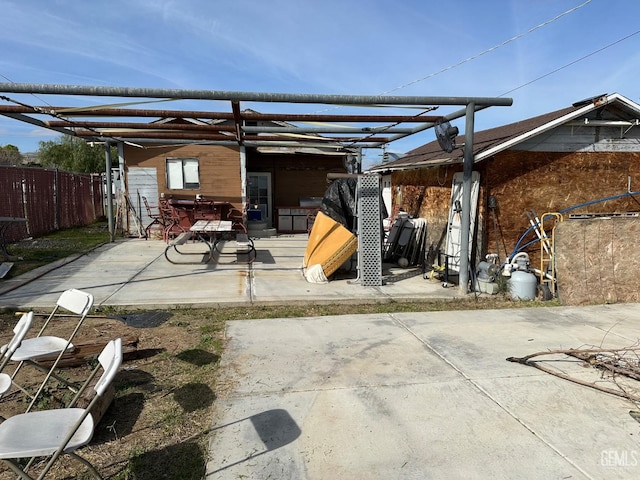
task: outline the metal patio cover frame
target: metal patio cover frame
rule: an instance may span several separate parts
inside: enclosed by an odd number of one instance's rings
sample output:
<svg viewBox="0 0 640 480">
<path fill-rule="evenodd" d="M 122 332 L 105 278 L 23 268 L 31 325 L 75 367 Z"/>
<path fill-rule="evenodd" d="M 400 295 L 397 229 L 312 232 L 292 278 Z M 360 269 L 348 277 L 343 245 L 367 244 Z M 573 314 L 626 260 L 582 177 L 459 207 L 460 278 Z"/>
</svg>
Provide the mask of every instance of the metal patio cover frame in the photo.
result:
<svg viewBox="0 0 640 480">
<path fill-rule="evenodd" d="M 169 146 L 189 143 L 254 147 L 267 146 L 332 148 L 346 153 L 365 148 L 378 148 L 433 127 L 438 122 L 465 117 L 465 143 L 464 148 L 459 289 L 461 293 L 468 294 L 469 266 L 469 244 L 471 197 L 471 175 L 474 163 L 473 146 L 474 118 L 476 111 L 492 106 L 512 106 L 512 98 L 490 97 L 466 97 L 306 94 L 122 87 L 11 83 L 0 83 L 0 99 L 14 105 L 0 105 L 0 114 L 30 124 L 94 142 L 105 142 L 107 150 L 111 143 L 148 144 Z M 228 101 L 231 107 L 229 112 L 130 109 L 111 106 L 77 107 L 35 106 L 11 99 L 4 94 L 54 95 L 150 99 L 161 101 L 178 100 Z M 335 107 L 393 107 L 418 108 L 419 113 L 410 115 L 362 115 L 262 113 L 241 110 L 241 102 L 320 105 Z M 105 118 L 124 117 L 137 119 L 137 122 L 118 122 L 103 120 L 91 123 L 69 120 L 70 115 Z M 426 115 L 441 106 L 465 106 L 447 115 L 438 116 Z M 157 122 L 141 122 L 143 118 L 165 119 L 170 118 L 187 120 L 182 124 L 170 122 L 161 128 Z M 291 122 L 323 122 L 323 127 L 299 127 L 290 125 Z M 233 125 L 230 130 L 228 125 L 218 125 L 223 120 L 233 120 Z M 41 116 L 55 117 L 55 120 L 42 120 Z M 128 102 L 124 105 L 134 105 L 139 102 Z M 246 123 L 261 122 L 260 126 Z"/>
<path fill-rule="evenodd" d="M 82 86 L 74 85 L 0 83 L 0 98 L 14 105 L 0 105 L 0 114 L 27 123 L 94 142 L 166 145 L 192 143 L 250 147 L 271 146 L 325 147 L 349 150 L 356 148 L 378 148 L 432 127 L 439 121 L 456 119 L 466 115 L 466 108 L 441 117 L 427 114 L 441 106 L 465 106 L 472 103 L 479 109 L 491 106 L 509 106 L 513 102 L 510 98 L 339 95 L 245 92 L 124 87 Z M 163 110 L 120 107 L 121 103 L 81 107 L 69 106 L 32 105 L 16 101 L 5 95 L 14 93 L 92 97 L 135 98 L 141 99 L 140 103 L 148 103 L 148 99 L 155 99 L 159 102 L 173 100 L 227 101 L 231 105 L 229 111 L 215 112 L 205 110 Z M 328 111 L 343 106 L 417 108 L 418 112 L 405 115 L 374 114 L 298 113 L 262 113 L 241 109 L 241 102 L 280 104 L 293 104 L 324 105 Z M 182 123 L 175 122 L 157 123 L 162 119 L 182 119 Z M 295 123 L 320 123 L 320 126 L 295 126 Z M 91 121 L 79 117 L 93 117 L 99 120 Z M 126 105 L 134 105 L 139 102 L 126 102 Z"/>
</svg>

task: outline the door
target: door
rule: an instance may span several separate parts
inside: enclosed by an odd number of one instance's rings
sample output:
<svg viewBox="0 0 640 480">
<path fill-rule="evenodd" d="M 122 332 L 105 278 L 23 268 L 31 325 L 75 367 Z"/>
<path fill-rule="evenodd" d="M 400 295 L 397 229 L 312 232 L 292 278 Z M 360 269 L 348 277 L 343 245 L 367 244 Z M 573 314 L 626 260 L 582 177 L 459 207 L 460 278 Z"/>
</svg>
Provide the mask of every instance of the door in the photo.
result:
<svg viewBox="0 0 640 480">
<path fill-rule="evenodd" d="M 261 214 L 261 220 L 266 221 L 269 228 L 273 226 L 272 217 L 271 173 L 267 172 L 247 172 L 247 192 L 248 210 L 259 210 Z"/>
<path fill-rule="evenodd" d="M 141 220 L 143 228 L 148 225 L 151 221 L 142 200 L 143 196 L 147 198 L 149 204 L 156 214 L 158 212 L 157 208 L 159 200 L 157 177 L 157 168 L 129 167 L 127 174 L 127 184 L 128 194 L 132 205 Z"/>
</svg>

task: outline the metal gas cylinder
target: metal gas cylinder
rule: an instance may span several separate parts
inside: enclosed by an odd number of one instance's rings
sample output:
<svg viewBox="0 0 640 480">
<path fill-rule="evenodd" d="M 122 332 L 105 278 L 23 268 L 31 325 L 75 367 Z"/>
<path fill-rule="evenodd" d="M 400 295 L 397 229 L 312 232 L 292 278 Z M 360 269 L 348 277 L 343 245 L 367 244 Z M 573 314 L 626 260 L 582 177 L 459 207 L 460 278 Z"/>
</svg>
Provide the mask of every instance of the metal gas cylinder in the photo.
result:
<svg viewBox="0 0 640 480">
<path fill-rule="evenodd" d="M 509 291 L 512 298 L 522 300 L 534 300 L 537 295 L 537 278 L 533 273 L 517 270 L 512 272 L 511 277 L 508 282 L 509 284 Z"/>
</svg>

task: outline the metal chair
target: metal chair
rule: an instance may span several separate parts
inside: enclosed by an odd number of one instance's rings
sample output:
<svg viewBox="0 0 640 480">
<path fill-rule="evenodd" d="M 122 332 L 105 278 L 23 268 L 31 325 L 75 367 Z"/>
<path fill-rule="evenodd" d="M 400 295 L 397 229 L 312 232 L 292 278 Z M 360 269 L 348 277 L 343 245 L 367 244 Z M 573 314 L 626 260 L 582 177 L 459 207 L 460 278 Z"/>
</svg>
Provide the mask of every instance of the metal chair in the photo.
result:
<svg viewBox="0 0 640 480">
<path fill-rule="evenodd" d="M 166 221 L 164 217 L 163 213 L 159 206 L 153 208 L 157 208 L 158 212 L 156 213 L 153 211 L 151 206 L 150 206 L 146 197 L 142 196 L 143 203 L 147 212 L 147 216 L 152 220 L 145 228 L 145 238 L 148 239 L 150 230 L 153 225 L 159 225 L 164 232 L 166 225 Z"/>
<path fill-rule="evenodd" d="M 166 223 L 163 232 L 163 239 L 167 244 L 171 238 L 179 235 L 182 233 L 190 231 L 181 225 L 181 222 L 188 216 L 179 209 L 172 206 L 166 201 L 160 201 L 160 208 Z"/>
<path fill-rule="evenodd" d="M 196 199 L 194 203 L 193 214 L 193 218 L 194 222 L 200 220 L 220 220 L 220 214 L 213 200 Z"/>
<path fill-rule="evenodd" d="M 247 229 L 245 225 L 243 212 L 236 208 L 231 208 L 227 214 L 227 219 L 232 221 L 232 229 L 237 232 L 247 234 Z"/>
<path fill-rule="evenodd" d="M 45 321 L 36 337 L 24 339 L 21 344 L 15 351 L 10 360 L 19 363 L 11 377 L 12 383 L 24 393 L 32 399 L 26 411 L 30 411 L 48 382 L 52 377 L 66 384 L 68 382 L 54 373 L 64 354 L 74 349 L 73 340 L 93 305 L 94 300 L 93 295 L 76 289 L 71 289 L 63 292 L 58 299 L 54 308 Z M 44 335 L 49 324 L 60 309 L 66 310 L 80 317 L 72 331 L 66 339 L 61 337 Z M 17 383 L 16 378 L 18 373 L 25 364 L 33 366 L 46 374 L 36 393 L 32 395 L 28 390 Z M 46 358 L 56 358 L 49 369 L 36 362 Z"/>
<path fill-rule="evenodd" d="M 9 343 L 0 348 L 0 354 L 2 355 L 2 359 L 0 362 L 0 399 L 11 387 L 12 383 L 11 376 L 3 372 L 4 368 L 9 362 L 15 352 L 20 346 L 29 329 L 31 328 L 33 317 L 33 312 L 28 312 L 22 314 L 19 320 L 13 330 L 14 334 Z"/>
<path fill-rule="evenodd" d="M 75 452 L 91 441 L 96 426 L 92 414 L 95 406 L 99 404 L 122 364 L 122 351 L 121 338 L 109 342 L 98 356 L 98 364 L 76 398 L 87 389 L 100 368 L 104 371 L 93 387 L 95 395 L 86 408 L 75 408 L 75 398 L 72 407 L 24 413 L 11 417 L 0 424 L 0 459 L 6 463 L 12 471 L 25 480 L 43 479 L 58 459 L 64 454 L 69 455 L 86 466 L 95 478 L 101 479 L 100 475 L 90 462 Z M 27 473 L 33 466 L 37 457 L 49 458 L 46 464 L 35 477 Z M 25 464 L 23 459 L 31 459 Z"/>
</svg>

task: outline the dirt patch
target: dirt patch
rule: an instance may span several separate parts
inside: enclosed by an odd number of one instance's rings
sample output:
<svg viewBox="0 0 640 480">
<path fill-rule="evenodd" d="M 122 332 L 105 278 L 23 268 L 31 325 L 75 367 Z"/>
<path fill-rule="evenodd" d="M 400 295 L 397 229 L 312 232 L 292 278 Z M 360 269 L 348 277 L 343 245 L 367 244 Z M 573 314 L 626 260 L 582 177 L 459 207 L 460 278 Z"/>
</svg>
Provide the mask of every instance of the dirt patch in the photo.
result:
<svg viewBox="0 0 640 480">
<path fill-rule="evenodd" d="M 224 322 L 206 317 L 206 312 L 182 311 L 166 311 L 87 318 L 75 340 L 75 344 L 105 341 L 118 337 L 137 338 L 135 351 L 127 355 L 119 373 L 114 381 L 115 397 L 96 429 L 93 442 L 81 452 L 104 477 L 119 479 L 202 479 L 207 459 L 208 432 L 211 424 L 215 402 L 216 374 L 223 345 Z M 34 409 L 54 408 L 69 401 L 70 393 L 60 382 L 52 381 Z M 0 414 L 6 418 L 24 411 L 29 404 L 24 395 L 14 389 L 0 401 Z M 83 478 L 86 468 L 66 457 L 47 479 Z M 60 316 L 48 330 L 48 334 L 64 336 L 75 326 L 75 319 Z M 17 317 L 7 313 L 0 316 L 0 333 L 3 344 L 10 340 Z M 86 362 L 83 366 L 61 369 L 61 375 L 73 381 L 83 380 L 91 370 Z M 24 367 L 17 378 L 37 389 L 36 379 L 44 377 L 30 368 Z M 12 479 L 16 476 L 0 466 L 0 479 Z M 15 365 L 11 364 L 4 371 L 11 374 Z M 32 332 L 38 332 L 39 324 L 32 327 Z M 42 322 L 45 317 L 37 317 L 36 322 Z"/>
</svg>

